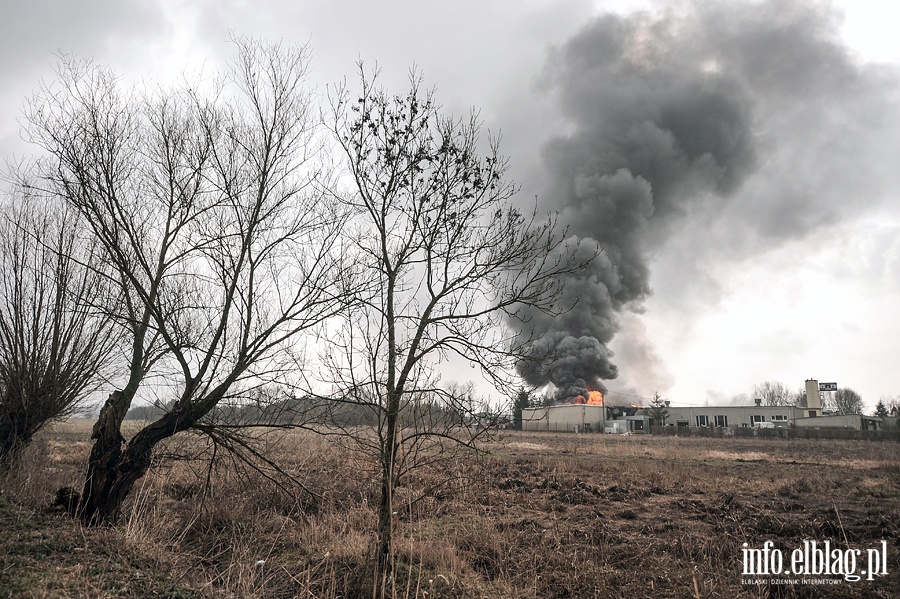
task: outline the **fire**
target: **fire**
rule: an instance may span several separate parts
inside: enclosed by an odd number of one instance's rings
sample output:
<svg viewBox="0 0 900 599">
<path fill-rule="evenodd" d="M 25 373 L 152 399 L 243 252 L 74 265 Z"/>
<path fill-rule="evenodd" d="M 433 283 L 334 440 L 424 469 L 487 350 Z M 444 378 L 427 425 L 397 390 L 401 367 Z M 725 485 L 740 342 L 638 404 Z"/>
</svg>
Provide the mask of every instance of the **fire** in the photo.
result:
<svg viewBox="0 0 900 599">
<path fill-rule="evenodd" d="M 602 392 L 594 390 L 589 390 L 587 399 L 584 395 L 578 395 L 571 403 L 575 404 L 598 405 L 604 405 L 603 395 Z"/>
</svg>

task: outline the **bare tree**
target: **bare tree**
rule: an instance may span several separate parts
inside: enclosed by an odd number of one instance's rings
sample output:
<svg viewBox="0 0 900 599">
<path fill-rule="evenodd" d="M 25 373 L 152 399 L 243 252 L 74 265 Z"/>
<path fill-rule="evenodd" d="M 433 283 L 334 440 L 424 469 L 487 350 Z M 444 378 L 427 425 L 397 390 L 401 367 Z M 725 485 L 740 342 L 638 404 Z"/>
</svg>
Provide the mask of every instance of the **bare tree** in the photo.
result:
<svg viewBox="0 0 900 599">
<path fill-rule="evenodd" d="M 885 395 L 880 398 L 879 402 L 884 404 L 889 416 L 900 416 L 900 396 Z"/>
<path fill-rule="evenodd" d="M 437 365 L 453 356 L 479 367 L 508 393 L 514 384 L 513 366 L 528 339 L 516 339 L 503 325 L 503 315 L 516 317 L 524 305 L 550 312 L 560 309 L 560 275 L 583 268 L 572 256 L 553 219 L 540 221 L 535 213 L 523 213 L 510 202 L 517 188 L 503 178 L 508 165 L 499 152 L 497 138 L 483 143 L 476 114 L 459 120 L 443 116 L 431 92 L 422 91 L 420 78 L 412 75 L 410 87 L 403 95 L 392 96 L 376 85 L 377 74 L 369 77 L 360 66 L 360 89 L 353 92 L 341 87 L 333 96 L 333 129 L 348 166 L 353 189 L 347 200 L 354 211 L 352 237 L 356 246 L 356 261 L 368 284 L 356 290 L 358 306 L 330 336 L 331 347 L 326 356 L 337 398 L 369 408 L 377 422 L 372 435 L 358 435 L 359 442 L 378 459 L 380 484 L 377 566 L 385 581 L 391 569 L 394 493 L 400 479 L 426 460 L 442 455 L 433 445 L 472 447 L 480 431 L 471 418 L 478 407 L 466 389 L 440 386 Z"/>
<path fill-rule="evenodd" d="M 791 402 L 789 405 L 800 407 L 807 407 L 807 398 L 806 391 L 805 387 L 801 387 L 796 390 L 790 393 L 790 398 Z"/>
<path fill-rule="evenodd" d="M 93 429 L 93 446 L 77 513 L 85 523 L 113 522 L 135 482 L 146 473 L 157 443 L 187 429 L 217 435 L 203 420 L 219 403 L 279 377 L 296 363 L 293 349 L 298 337 L 342 308 L 344 276 L 334 248 L 344 219 L 324 187 L 331 183 L 322 165 L 315 110 L 305 83 L 306 49 L 236 39 L 237 53 L 227 73 L 171 89 L 127 90 L 110 70 L 75 59 L 63 59 L 56 82 L 41 89 L 27 108 L 27 134 L 51 156 L 39 164 L 43 192 L 62 199 L 81 214 L 99 244 L 122 298 L 115 315 L 126 345 L 117 388 L 110 394 Z M 124 442 L 121 421 L 147 378 L 151 376 L 169 411 Z"/>
<path fill-rule="evenodd" d="M 16 461 L 19 450 L 29 444 L 36 433 L 49 422 L 70 416 L 85 408 L 85 401 L 101 384 L 112 343 L 110 322 L 101 309 L 107 298 L 105 280 L 85 265 L 93 261 L 95 248 L 78 237 L 78 216 L 61 206 L 43 204 L 22 194 L 3 204 L 0 219 L 0 464 L 9 467 Z"/>
<path fill-rule="evenodd" d="M 753 392 L 754 397 L 763 399 L 763 405 L 772 406 L 800 406 L 805 405 L 805 390 L 791 391 L 784 383 L 778 382 L 767 381 L 761 384 L 754 385 Z"/>
<path fill-rule="evenodd" d="M 829 402 L 829 408 L 837 412 L 845 414 L 862 414 L 863 410 L 863 404 L 861 396 L 856 392 L 849 388 L 839 388 L 833 395 Z"/>
</svg>

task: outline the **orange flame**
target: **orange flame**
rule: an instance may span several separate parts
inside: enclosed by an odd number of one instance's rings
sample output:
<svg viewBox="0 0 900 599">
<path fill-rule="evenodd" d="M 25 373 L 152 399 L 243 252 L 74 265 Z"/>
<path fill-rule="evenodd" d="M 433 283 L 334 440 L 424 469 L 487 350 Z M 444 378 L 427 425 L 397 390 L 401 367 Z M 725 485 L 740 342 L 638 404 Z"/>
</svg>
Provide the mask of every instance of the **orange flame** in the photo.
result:
<svg viewBox="0 0 900 599">
<path fill-rule="evenodd" d="M 604 401 L 602 392 L 594 390 L 589 390 L 587 399 L 584 395 L 578 395 L 571 403 L 575 404 L 596 405 L 604 405 Z"/>
</svg>

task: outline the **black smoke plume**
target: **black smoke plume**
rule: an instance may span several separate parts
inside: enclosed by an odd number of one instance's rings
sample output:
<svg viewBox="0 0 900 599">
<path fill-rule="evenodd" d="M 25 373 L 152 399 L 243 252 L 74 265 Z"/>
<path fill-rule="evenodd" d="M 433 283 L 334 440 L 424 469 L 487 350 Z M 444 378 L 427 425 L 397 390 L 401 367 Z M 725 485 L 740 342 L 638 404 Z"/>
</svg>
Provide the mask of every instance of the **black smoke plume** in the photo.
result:
<svg viewBox="0 0 900 599">
<path fill-rule="evenodd" d="M 698 0 L 666 11 L 599 16 L 550 54 L 543 80 L 555 96 L 567 126 L 543 147 L 549 185 L 543 195 L 576 237 L 601 244 L 602 253 L 586 271 L 567 280 L 566 296 L 576 307 L 557 319 L 534 313 L 525 328 L 538 339 L 530 346 L 533 356 L 552 358 L 548 367 L 525 361 L 518 368 L 525 381 L 537 386 L 554 383 L 559 400 L 583 393 L 586 387 L 603 388 L 602 382 L 619 375 L 609 345 L 619 330 L 622 311 L 638 311 L 650 292 L 650 264 L 670 238 L 681 231 L 704 232 L 703 252 L 737 257 L 804 235 L 832 219 L 847 216 L 847 191 L 855 192 L 854 202 L 865 204 L 873 143 L 867 137 L 880 128 L 896 88 L 895 72 L 856 63 L 838 36 L 839 17 L 828 5 L 779 1 L 745 3 Z M 688 288 L 699 267 L 693 263 L 678 265 Z"/>
</svg>

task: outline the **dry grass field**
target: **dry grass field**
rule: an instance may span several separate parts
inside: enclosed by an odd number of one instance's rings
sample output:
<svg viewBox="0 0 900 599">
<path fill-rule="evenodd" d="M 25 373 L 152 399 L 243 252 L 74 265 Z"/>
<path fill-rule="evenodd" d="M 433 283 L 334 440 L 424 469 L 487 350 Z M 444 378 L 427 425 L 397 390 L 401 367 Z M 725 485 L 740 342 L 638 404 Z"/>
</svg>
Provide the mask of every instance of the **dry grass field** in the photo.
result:
<svg viewBox="0 0 900 599">
<path fill-rule="evenodd" d="M 884 442 L 505 433 L 486 442 L 484 456 L 470 456 L 418 471 L 400 490 L 404 501 L 396 510 L 398 537 L 392 595 L 398 597 L 562 598 L 567 597 L 900 597 L 900 443 Z M 284 490 L 226 461 L 174 459 L 186 448 L 173 446 L 137 488 L 118 527 L 86 530 L 49 505 L 61 485 L 79 486 L 88 451 L 90 423 L 71 422 L 44 434 L 29 452 L 21 471 L 7 475 L 0 498 L 0 597 L 325 597 L 371 597 L 371 563 L 377 486 L 364 459 L 347 451 L 338 441 L 301 431 L 286 432 L 275 449 L 279 460 L 313 493 Z M 742 584 L 742 565 L 743 542 L 756 549 L 770 540 L 788 556 L 806 540 L 830 540 L 832 547 L 862 549 L 862 570 L 867 549 L 887 544 L 887 575 L 836 584 Z M 452 483 L 421 495 L 449 473 Z"/>
</svg>

